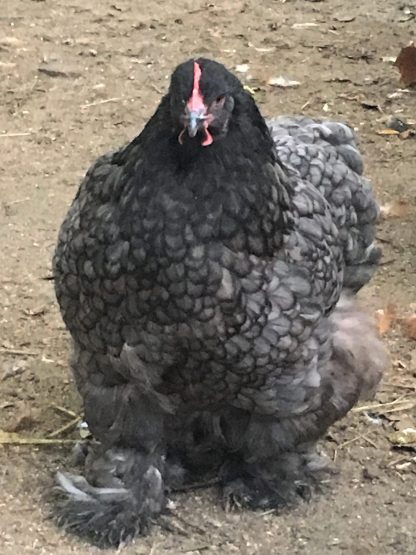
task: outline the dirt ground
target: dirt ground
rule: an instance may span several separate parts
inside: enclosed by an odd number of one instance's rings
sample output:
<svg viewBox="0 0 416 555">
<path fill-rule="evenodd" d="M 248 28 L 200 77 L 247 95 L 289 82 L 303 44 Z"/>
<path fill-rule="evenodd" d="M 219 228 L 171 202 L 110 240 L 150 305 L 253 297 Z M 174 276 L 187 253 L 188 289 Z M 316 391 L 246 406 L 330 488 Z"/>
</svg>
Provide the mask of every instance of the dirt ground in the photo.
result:
<svg viewBox="0 0 416 555">
<path fill-rule="evenodd" d="M 415 310 L 416 304 L 416 137 L 406 139 L 378 134 L 387 116 L 394 115 L 409 121 L 416 113 L 416 91 L 399 93 L 399 74 L 390 61 L 415 36 L 415 0 L 321 0 L 206 1 L 72 0 L 2 0 L 0 19 L 0 429 L 44 439 L 71 419 L 52 406 L 57 405 L 78 413 L 81 407 L 67 366 L 68 340 L 55 303 L 52 282 L 48 280 L 57 229 L 85 171 L 96 156 L 132 138 L 152 113 L 166 87 L 169 74 L 176 64 L 197 53 L 218 58 L 231 68 L 248 63 L 248 70 L 240 76 L 255 90 L 263 114 L 306 113 L 349 121 L 359 131 L 368 174 L 373 180 L 381 204 L 393 202 L 400 213 L 381 222 L 379 236 L 384 248 L 384 262 L 373 284 L 362 295 L 372 310 L 385 309 L 392 302 L 399 317 L 385 335 L 394 362 L 377 397 L 382 408 L 353 413 L 331 431 L 323 446 L 341 470 L 326 492 L 286 514 L 223 513 L 215 489 L 176 495 L 177 511 L 171 521 L 177 532 L 167 533 L 155 528 L 151 536 L 121 550 L 126 554 L 204 554 L 325 555 L 416 554 L 416 451 L 393 448 L 389 438 L 394 431 L 414 424 L 415 408 L 416 343 L 407 337 L 399 318 Z M 7 555 L 22 553 L 65 555 L 70 553 L 95 554 L 101 551 L 64 534 L 48 520 L 43 491 L 57 469 L 69 464 L 70 445 L 0 447 L 0 554 Z M 301 82 L 297 88 L 278 88 L 267 85 L 268 78 L 282 76 Z M 76 430 L 58 437 L 77 438 Z"/>
</svg>

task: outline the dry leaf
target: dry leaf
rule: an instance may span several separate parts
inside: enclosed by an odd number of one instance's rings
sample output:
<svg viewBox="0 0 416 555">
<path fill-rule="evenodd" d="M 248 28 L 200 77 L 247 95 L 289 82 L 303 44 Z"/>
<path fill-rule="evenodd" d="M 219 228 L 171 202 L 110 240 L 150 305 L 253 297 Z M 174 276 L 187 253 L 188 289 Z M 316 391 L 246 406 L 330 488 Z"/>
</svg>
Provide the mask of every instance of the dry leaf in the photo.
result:
<svg viewBox="0 0 416 555">
<path fill-rule="evenodd" d="M 363 100 L 360 102 L 362 107 L 369 110 L 374 110 L 378 111 L 382 113 L 383 111 L 380 105 L 380 104 L 377 103 L 369 100 Z"/>
<path fill-rule="evenodd" d="M 384 334 L 388 332 L 391 328 L 393 324 L 396 319 L 396 306 L 391 303 L 387 305 L 386 309 L 381 309 L 377 310 L 375 314 L 376 318 L 377 326 L 380 334 Z"/>
<path fill-rule="evenodd" d="M 402 446 L 416 444 L 416 428 L 410 427 L 404 429 L 400 431 L 395 432 L 389 436 L 389 439 L 393 444 Z"/>
<path fill-rule="evenodd" d="M 385 204 L 380 207 L 380 215 L 383 219 L 392 218 L 398 218 L 403 217 L 407 215 L 409 210 L 409 204 L 402 200 L 396 200 Z"/>
<path fill-rule="evenodd" d="M 402 48 L 396 60 L 394 65 L 399 69 L 401 76 L 401 80 L 405 86 L 409 86 L 416 85 L 416 45 L 412 42 L 408 47 Z"/>
<path fill-rule="evenodd" d="M 268 85 L 280 87 L 285 88 L 296 87 L 300 85 L 301 84 L 300 82 L 295 80 L 291 80 L 283 76 L 278 76 L 280 77 L 271 77 L 267 82 Z"/>
<path fill-rule="evenodd" d="M 416 314 L 414 314 L 404 319 L 404 323 L 406 331 L 407 336 L 411 339 L 416 340 Z"/>
</svg>

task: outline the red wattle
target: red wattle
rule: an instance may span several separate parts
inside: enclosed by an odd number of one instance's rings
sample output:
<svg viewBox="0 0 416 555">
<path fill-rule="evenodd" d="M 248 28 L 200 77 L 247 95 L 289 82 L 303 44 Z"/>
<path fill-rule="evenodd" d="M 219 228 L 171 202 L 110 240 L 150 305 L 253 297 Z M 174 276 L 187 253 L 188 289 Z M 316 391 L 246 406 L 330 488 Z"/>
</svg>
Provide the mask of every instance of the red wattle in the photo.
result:
<svg viewBox="0 0 416 555">
<path fill-rule="evenodd" d="M 205 129 L 205 133 L 206 135 L 204 141 L 202 142 L 202 146 L 208 146 L 212 144 L 213 142 L 213 138 L 211 134 L 210 133 L 206 127 Z"/>
</svg>

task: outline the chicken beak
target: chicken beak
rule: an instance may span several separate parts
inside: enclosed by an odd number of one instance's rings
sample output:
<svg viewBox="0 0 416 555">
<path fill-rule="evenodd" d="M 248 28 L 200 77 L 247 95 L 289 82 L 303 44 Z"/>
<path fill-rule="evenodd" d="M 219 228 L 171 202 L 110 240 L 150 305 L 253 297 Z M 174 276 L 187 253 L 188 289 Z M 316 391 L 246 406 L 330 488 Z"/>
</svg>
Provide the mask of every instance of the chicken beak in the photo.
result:
<svg viewBox="0 0 416 555">
<path fill-rule="evenodd" d="M 188 121 L 187 124 L 187 128 L 189 137 L 193 138 L 197 135 L 198 131 L 205 128 L 205 123 L 206 117 L 205 113 L 198 110 L 194 110 L 189 112 L 187 117 Z"/>
<path fill-rule="evenodd" d="M 187 109 L 184 118 L 184 127 L 178 137 L 178 142 L 183 145 L 184 139 L 184 135 L 187 131 L 189 138 L 195 138 L 199 131 L 201 131 L 204 137 L 201 143 L 202 146 L 208 146 L 212 144 L 214 140 L 208 129 L 210 118 L 209 114 L 207 114 L 205 106 L 203 108 L 193 109 Z"/>
</svg>

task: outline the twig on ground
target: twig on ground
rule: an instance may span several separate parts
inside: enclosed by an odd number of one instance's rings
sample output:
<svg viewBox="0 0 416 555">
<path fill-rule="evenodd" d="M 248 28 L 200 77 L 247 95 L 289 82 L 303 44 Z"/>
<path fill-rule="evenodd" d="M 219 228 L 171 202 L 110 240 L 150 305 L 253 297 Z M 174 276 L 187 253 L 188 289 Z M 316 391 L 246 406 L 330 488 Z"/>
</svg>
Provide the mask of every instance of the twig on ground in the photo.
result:
<svg viewBox="0 0 416 555">
<path fill-rule="evenodd" d="M 352 411 L 356 413 L 369 411 L 384 412 L 389 412 L 392 410 L 387 407 L 396 407 L 396 405 L 401 404 L 405 405 L 402 409 L 396 408 L 393 410 L 406 410 L 406 408 L 412 408 L 416 402 L 416 398 L 414 399 L 402 395 L 394 401 L 383 403 L 378 403 L 360 406 L 353 408 Z"/>
<path fill-rule="evenodd" d="M 178 524 L 174 524 L 171 520 L 163 519 L 165 518 L 160 518 L 158 522 L 159 525 L 165 530 L 171 533 L 176 533 L 182 536 L 186 537 L 190 537 L 190 535 L 183 527 Z"/>
<path fill-rule="evenodd" d="M 180 486 L 177 488 L 173 488 L 173 490 L 176 494 L 176 492 L 180 493 L 201 489 L 205 489 L 214 486 L 218 485 L 221 481 L 217 478 L 213 478 L 213 479 L 202 482 L 198 482 L 187 484 Z"/>
<path fill-rule="evenodd" d="M 196 553 L 205 551 L 211 548 L 215 547 L 215 548 L 223 546 L 223 545 L 228 542 L 222 542 L 215 544 L 211 544 L 201 545 L 197 547 L 184 550 L 184 551 L 181 552 L 185 554 L 190 553 Z"/>
<path fill-rule="evenodd" d="M 65 433 L 71 430 L 76 427 L 77 424 L 81 421 L 81 417 L 77 416 L 69 422 L 53 432 L 48 435 L 49 438 L 53 438 Z"/>
<path fill-rule="evenodd" d="M 353 443 L 362 439 L 364 439 L 368 441 L 368 438 L 365 436 L 368 434 L 361 434 L 359 435 L 354 437 L 340 444 L 337 448 L 337 450 L 340 450 Z"/>
<path fill-rule="evenodd" d="M 361 434 L 350 439 L 342 443 L 335 448 L 333 458 L 334 463 L 337 460 L 338 452 L 347 446 L 360 440 L 364 440 L 365 441 L 375 448 L 377 448 L 377 445 L 368 438 L 368 435 L 372 433 L 372 432 L 376 430 L 373 430 L 365 434 Z"/>
<path fill-rule="evenodd" d="M 17 132 L 15 133 L 4 133 L 0 134 L 0 138 L 13 137 L 17 137 L 28 136 L 34 134 L 31 132 Z"/>
<path fill-rule="evenodd" d="M 78 414 L 66 408 L 55 404 L 52 404 L 49 406 L 58 412 L 59 412 L 65 415 L 70 417 L 70 418 L 74 419 L 79 416 Z"/>
<path fill-rule="evenodd" d="M 154 541 L 149 552 L 149 555 L 156 555 L 156 547 L 159 545 L 155 542 Z"/>
<path fill-rule="evenodd" d="M 388 463 L 387 463 L 386 467 L 391 468 L 389 467 L 395 466 L 403 462 L 408 462 L 409 460 L 409 456 L 402 456 Z"/>
<path fill-rule="evenodd" d="M 112 103 L 117 102 L 123 100 L 123 98 L 119 97 L 115 97 L 113 98 L 104 99 L 81 105 L 81 107 L 82 109 L 96 106 L 101 105 L 108 103 Z"/>
<path fill-rule="evenodd" d="M 265 511 L 258 514 L 259 517 L 263 517 L 271 514 L 276 513 L 277 509 L 275 508 Z"/>
<path fill-rule="evenodd" d="M 361 438 L 365 441 L 370 445 L 375 448 L 377 449 L 377 447 L 376 443 L 371 440 L 366 436 L 368 435 L 365 435 Z"/>
<path fill-rule="evenodd" d="M 0 353 L 1 353 L 20 356 L 39 356 L 40 353 L 32 351 L 21 349 L 8 348 L 0 347 Z"/>
<path fill-rule="evenodd" d="M 31 197 L 26 197 L 22 199 L 18 199 L 8 202 L 5 203 L 7 206 L 8 207 L 18 204 L 20 204 L 31 200 Z"/>
<path fill-rule="evenodd" d="M 163 94 L 163 91 L 158 87 L 154 84 L 149 85 L 159 94 Z"/>
<path fill-rule="evenodd" d="M 389 414 L 391 413 L 404 411 L 412 409 L 416 406 L 416 399 L 413 401 L 408 401 L 404 403 L 399 406 L 388 409 L 383 411 L 383 414 Z"/>
<path fill-rule="evenodd" d="M 201 527 L 188 521 L 182 517 L 175 513 L 172 513 L 173 518 L 177 521 L 178 521 L 185 526 L 190 528 L 197 532 L 198 534 L 202 535 L 206 535 L 207 531 Z"/>
<path fill-rule="evenodd" d="M 391 382 L 385 382 L 383 385 L 383 387 L 390 387 L 404 389 L 409 390 L 416 391 L 416 384 L 407 384 Z"/>
<path fill-rule="evenodd" d="M 74 444 L 79 440 L 65 439 L 60 439 L 42 438 L 23 436 L 17 433 L 11 432 L 5 432 L 2 430 L 0 430 L 0 445 L 31 445 L 35 446 L 54 445 Z"/>
</svg>

